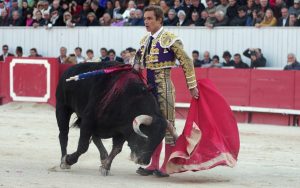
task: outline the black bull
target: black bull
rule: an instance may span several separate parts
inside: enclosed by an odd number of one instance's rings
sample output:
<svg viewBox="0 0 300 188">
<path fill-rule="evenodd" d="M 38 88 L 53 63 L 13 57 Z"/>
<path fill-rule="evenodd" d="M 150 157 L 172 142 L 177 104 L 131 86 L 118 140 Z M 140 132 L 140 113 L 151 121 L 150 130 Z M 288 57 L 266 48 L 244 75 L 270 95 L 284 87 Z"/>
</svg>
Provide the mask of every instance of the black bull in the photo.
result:
<svg viewBox="0 0 300 188">
<path fill-rule="evenodd" d="M 102 165 L 100 169 L 103 176 L 108 174 L 113 160 L 116 155 L 121 152 L 124 142 L 127 141 L 131 150 L 132 158 L 137 164 L 149 164 L 151 156 L 157 146 L 162 140 L 165 134 L 167 123 L 161 114 L 156 99 L 143 82 L 139 75 L 133 70 L 127 70 L 96 76 L 82 80 L 66 82 L 67 78 L 78 74 L 120 65 L 115 62 L 103 63 L 89 63 L 76 65 L 68 69 L 62 76 L 57 87 L 56 94 L 57 103 L 56 106 L 56 116 L 59 129 L 59 138 L 62 156 L 61 161 L 61 168 L 68 168 L 77 162 L 81 154 L 85 153 L 88 149 L 91 138 L 96 145 L 99 151 Z M 76 113 L 78 118 L 74 125 L 80 127 L 80 136 L 77 149 L 74 153 L 67 155 L 67 148 L 69 127 L 69 123 L 72 113 Z M 113 146 L 109 156 L 100 139 L 112 138 Z"/>
</svg>

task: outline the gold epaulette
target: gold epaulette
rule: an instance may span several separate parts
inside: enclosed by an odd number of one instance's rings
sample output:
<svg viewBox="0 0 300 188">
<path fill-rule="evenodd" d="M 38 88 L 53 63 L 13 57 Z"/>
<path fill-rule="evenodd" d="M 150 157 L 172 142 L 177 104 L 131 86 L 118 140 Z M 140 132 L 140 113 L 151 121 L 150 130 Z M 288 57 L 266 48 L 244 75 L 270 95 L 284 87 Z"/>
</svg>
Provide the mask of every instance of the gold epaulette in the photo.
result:
<svg viewBox="0 0 300 188">
<path fill-rule="evenodd" d="M 140 46 L 144 46 L 148 37 L 150 36 L 146 35 L 140 40 Z"/>
<path fill-rule="evenodd" d="M 161 47 L 165 48 L 169 48 L 176 40 L 179 40 L 179 38 L 174 34 L 170 32 L 167 31 L 163 33 L 160 38 L 160 43 Z"/>
</svg>

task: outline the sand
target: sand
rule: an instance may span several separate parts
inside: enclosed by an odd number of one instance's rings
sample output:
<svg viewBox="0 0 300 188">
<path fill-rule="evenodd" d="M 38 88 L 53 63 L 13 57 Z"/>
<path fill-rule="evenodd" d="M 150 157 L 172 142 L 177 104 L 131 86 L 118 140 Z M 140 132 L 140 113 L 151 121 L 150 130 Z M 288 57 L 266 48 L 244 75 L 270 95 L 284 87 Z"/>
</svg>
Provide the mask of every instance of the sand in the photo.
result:
<svg viewBox="0 0 300 188">
<path fill-rule="evenodd" d="M 98 152 L 95 146 L 91 144 L 89 149 L 70 170 L 60 170 L 58 166 L 60 162 L 60 149 L 58 139 L 58 130 L 55 117 L 55 109 L 47 104 L 23 103 L 10 103 L 0 107 L 0 188 L 4 187 L 41 188 L 47 187 L 56 188 L 66 187 L 70 188 L 103 187 L 114 187 L 129 188 L 138 187 L 145 188 L 149 187 L 153 188 L 186 187 L 209 188 L 213 187 L 228 188 L 256 187 L 289 188 L 295 188 L 300 187 L 300 127 L 292 127 L 265 125 L 243 124 L 239 124 L 241 143 L 241 148 L 238 162 L 236 168 L 222 167 L 217 167 L 211 170 L 194 172 L 187 172 L 179 174 L 174 174 L 168 178 L 157 178 L 152 176 L 142 177 L 136 174 L 135 171 L 139 166 L 129 160 L 130 150 L 125 142 L 122 153 L 117 156 L 112 164 L 111 175 L 107 177 L 101 176 L 99 172 L 100 161 Z M 70 131 L 68 153 L 74 152 L 76 148 L 78 140 L 79 130 L 73 127 Z M 176 123 L 179 129 L 183 129 L 184 121 L 178 119 Z M 109 151 L 111 148 L 111 139 L 103 141 Z"/>
</svg>

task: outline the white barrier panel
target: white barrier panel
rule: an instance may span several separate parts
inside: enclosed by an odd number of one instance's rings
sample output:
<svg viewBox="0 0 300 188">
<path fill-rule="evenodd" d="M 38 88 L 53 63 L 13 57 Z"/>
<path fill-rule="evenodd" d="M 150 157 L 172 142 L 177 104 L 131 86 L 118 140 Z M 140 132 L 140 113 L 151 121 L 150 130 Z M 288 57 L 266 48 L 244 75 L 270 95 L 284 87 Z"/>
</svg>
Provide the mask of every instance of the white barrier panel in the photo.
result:
<svg viewBox="0 0 300 188">
<path fill-rule="evenodd" d="M 299 34 L 300 28 L 294 27 L 285 28 L 281 27 L 256 28 L 252 27 L 225 27 L 212 29 L 208 29 L 204 27 L 166 27 L 166 29 L 171 31 L 178 35 L 184 42 L 185 48 L 189 54 L 196 49 L 203 55 L 203 52 L 207 50 L 211 52 L 211 56 L 217 54 L 221 58 L 223 51 L 228 50 L 232 53 L 242 53 L 247 48 L 261 48 L 264 55 L 268 60 L 267 67 L 277 67 L 281 68 L 285 66 L 287 58 L 286 57 L 288 53 L 295 53 L 300 59 L 300 36 Z M 132 47 L 137 48 L 140 39 L 146 32 L 144 27 L 85 27 L 69 28 L 63 27 L 47 30 L 43 27 L 39 28 L 17 27 L 0 27 L 0 45 L 8 44 L 12 53 L 17 46 L 22 46 L 25 56 L 29 54 L 29 49 L 34 47 L 37 48 L 39 53 L 46 57 L 57 57 L 59 54 L 59 48 L 63 46 L 67 47 L 68 53 L 73 53 L 74 48 L 78 46 L 83 48 L 84 56 L 87 49 L 93 49 L 95 56 L 100 56 L 100 47 L 113 48 L 118 54 L 127 47 Z M 242 59 L 249 64 L 249 59 L 242 55 Z"/>
</svg>

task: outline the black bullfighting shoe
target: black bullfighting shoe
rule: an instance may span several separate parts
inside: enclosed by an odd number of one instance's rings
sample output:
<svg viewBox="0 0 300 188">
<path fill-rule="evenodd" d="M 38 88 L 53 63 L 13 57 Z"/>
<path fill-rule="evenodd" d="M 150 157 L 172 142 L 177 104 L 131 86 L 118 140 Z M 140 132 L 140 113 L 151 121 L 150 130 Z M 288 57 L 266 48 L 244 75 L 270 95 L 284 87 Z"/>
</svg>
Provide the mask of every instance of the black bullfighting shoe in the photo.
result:
<svg viewBox="0 0 300 188">
<path fill-rule="evenodd" d="M 141 175 L 144 176 L 153 175 L 153 172 L 156 170 L 149 170 L 145 168 L 139 167 L 136 171 L 136 173 Z"/>
<path fill-rule="evenodd" d="M 161 171 L 157 170 L 154 170 L 153 175 L 157 176 L 155 177 L 161 177 L 159 178 L 164 177 L 169 177 L 170 175 Z"/>
</svg>

